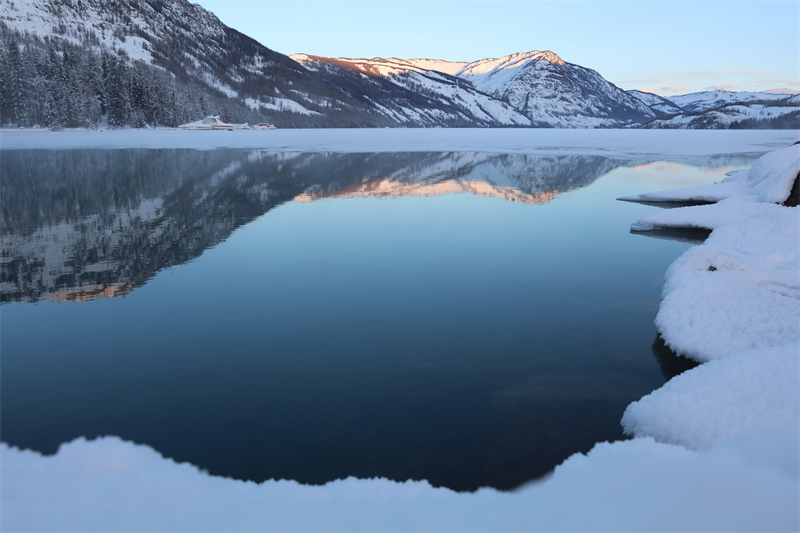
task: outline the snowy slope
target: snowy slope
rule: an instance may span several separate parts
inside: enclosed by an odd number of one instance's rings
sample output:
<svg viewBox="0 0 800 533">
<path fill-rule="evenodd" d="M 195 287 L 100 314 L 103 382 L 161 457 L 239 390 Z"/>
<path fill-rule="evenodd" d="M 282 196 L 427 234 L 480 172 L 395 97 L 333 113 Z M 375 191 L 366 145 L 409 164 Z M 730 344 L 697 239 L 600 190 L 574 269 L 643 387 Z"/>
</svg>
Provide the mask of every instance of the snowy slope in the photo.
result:
<svg viewBox="0 0 800 533">
<path fill-rule="evenodd" d="M 469 62 L 454 62 L 434 59 L 414 58 L 416 59 L 403 60 L 410 64 L 424 70 L 432 70 L 452 75 L 456 75 L 460 71 L 470 64 Z"/>
<path fill-rule="evenodd" d="M 154 61 L 152 52 L 149 45 L 158 29 L 148 22 L 149 13 L 142 11 L 135 11 L 122 4 L 111 9 L 103 3 L 88 0 L 77 6 L 45 0 L 28 0 L 22 1 L 0 0 L 0 20 L 11 28 L 43 37 L 66 40 L 78 45 L 86 43 L 95 48 L 107 50 L 122 50 L 132 59 L 138 59 L 150 64 Z M 115 31 L 117 24 L 114 17 L 123 17 L 131 32 Z M 214 17 L 209 13 L 197 10 L 197 22 L 208 26 L 210 21 L 205 17 Z M 139 36 L 128 36 L 134 33 L 139 33 Z"/>
</svg>

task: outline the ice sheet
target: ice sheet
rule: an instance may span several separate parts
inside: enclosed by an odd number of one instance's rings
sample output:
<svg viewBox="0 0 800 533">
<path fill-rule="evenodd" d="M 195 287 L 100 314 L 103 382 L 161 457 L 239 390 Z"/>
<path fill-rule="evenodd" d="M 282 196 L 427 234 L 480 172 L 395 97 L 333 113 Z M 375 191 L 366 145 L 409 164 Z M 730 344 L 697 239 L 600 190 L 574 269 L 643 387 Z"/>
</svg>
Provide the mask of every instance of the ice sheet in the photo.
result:
<svg viewBox="0 0 800 533">
<path fill-rule="evenodd" d="M 392 151 L 477 151 L 487 152 L 616 156 L 634 154 L 663 157 L 724 154 L 748 152 L 764 152 L 788 145 L 799 137 L 797 132 L 776 130 L 722 131 L 518 129 L 392 129 L 284 129 L 264 131 L 185 131 L 161 129 L 69 130 L 54 132 L 47 130 L 0 130 L 0 149 L 44 148 L 50 149 L 91 148 L 186 148 L 211 149 L 220 147 L 299 151 L 375 152 Z"/>
</svg>

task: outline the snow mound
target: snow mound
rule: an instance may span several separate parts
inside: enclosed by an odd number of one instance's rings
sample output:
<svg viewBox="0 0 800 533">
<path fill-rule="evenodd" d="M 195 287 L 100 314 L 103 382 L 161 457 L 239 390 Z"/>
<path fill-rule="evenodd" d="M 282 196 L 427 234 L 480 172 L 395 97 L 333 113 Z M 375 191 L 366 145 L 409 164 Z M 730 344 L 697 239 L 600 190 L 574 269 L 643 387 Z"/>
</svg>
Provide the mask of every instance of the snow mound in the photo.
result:
<svg viewBox="0 0 800 533">
<path fill-rule="evenodd" d="M 786 344 L 780 346 L 737 353 L 723 359 L 712 361 L 674 378 L 661 388 L 628 406 L 622 419 L 622 424 L 627 434 L 651 436 L 660 442 L 679 444 L 695 450 L 709 448 L 753 431 L 776 427 L 791 426 L 797 431 L 800 405 L 797 345 Z"/>
<path fill-rule="evenodd" d="M 667 273 L 662 302 L 656 318 L 656 324 L 665 341 L 673 350 L 702 362 L 720 358 L 732 353 L 793 343 L 798 345 L 800 318 L 800 209 L 730 199 L 715 205 L 676 209 L 644 217 L 646 221 L 658 226 L 667 225 L 665 219 L 681 219 L 685 224 L 714 230 L 704 244 L 690 249 L 671 265 Z M 727 224 L 722 222 L 726 213 L 734 222 Z"/>
<path fill-rule="evenodd" d="M 713 230 L 706 242 L 687 251 L 668 270 L 656 324 L 668 346 L 678 352 L 702 362 L 720 358 L 732 353 L 800 343 L 800 208 L 774 204 L 785 200 L 800 169 L 800 144 L 772 152 L 762 157 L 748 170 L 740 171 L 728 177 L 724 182 L 700 189 L 703 195 L 714 187 L 738 194 L 712 205 L 686 207 L 659 211 L 640 218 L 632 227 L 637 231 L 650 227 L 699 227 Z M 675 195 L 660 193 L 660 199 L 683 199 L 692 196 L 683 188 Z"/>
<path fill-rule="evenodd" d="M 745 182 L 750 188 L 751 192 L 759 202 L 783 203 L 787 199 L 794 183 L 800 173 L 800 143 L 789 147 L 766 154 L 756 161 L 750 169 L 738 172 L 726 178 L 722 182 Z"/>
</svg>

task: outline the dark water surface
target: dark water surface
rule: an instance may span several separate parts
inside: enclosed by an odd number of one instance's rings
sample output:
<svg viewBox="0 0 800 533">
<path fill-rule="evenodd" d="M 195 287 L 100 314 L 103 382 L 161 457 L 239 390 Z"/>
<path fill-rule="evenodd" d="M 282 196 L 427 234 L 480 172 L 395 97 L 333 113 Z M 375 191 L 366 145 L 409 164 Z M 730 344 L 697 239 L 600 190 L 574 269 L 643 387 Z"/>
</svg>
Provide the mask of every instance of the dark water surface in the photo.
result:
<svg viewBox="0 0 800 533">
<path fill-rule="evenodd" d="M 475 153 L 284 153 L 230 150 L 5 150 L 0 159 L 2 222 L 0 433 L 4 442 L 50 454 L 74 438 L 113 435 L 148 445 L 176 461 L 188 461 L 214 474 L 257 481 L 278 477 L 316 484 L 347 476 L 422 479 L 461 491 L 486 486 L 510 489 L 546 473 L 572 453 L 589 450 L 597 441 L 623 438 L 619 422 L 625 406 L 665 382 L 653 350 L 654 322 L 666 267 L 690 244 L 629 234 L 629 224 L 654 207 L 614 201 L 615 196 L 716 181 L 725 171 L 750 165 L 756 156 L 720 157 L 669 163 L 584 156 L 542 156 Z"/>
</svg>

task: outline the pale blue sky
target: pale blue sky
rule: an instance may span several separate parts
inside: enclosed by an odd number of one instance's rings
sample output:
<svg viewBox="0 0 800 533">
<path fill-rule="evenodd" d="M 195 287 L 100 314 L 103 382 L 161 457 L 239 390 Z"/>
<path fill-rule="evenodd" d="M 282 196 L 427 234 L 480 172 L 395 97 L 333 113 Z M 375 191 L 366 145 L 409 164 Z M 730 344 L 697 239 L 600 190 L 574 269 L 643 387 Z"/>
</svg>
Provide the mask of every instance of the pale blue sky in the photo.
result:
<svg viewBox="0 0 800 533">
<path fill-rule="evenodd" d="M 624 89 L 652 88 L 663 95 L 700 91 L 718 86 L 735 90 L 761 90 L 783 87 L 800 90 L 800 4 L 799 0 L 767 1 L 557 1 L 479 1 L 191 0 L 216 14 L 224 23 L 252 37 L 271 49 L 285 54 L 302 53 L 334 57 L 370 57 L 431 58 L 458 61 L 470 61 L 530 50 L 551 50 L 569 62 L 591 68 Z"/>
</svg>

